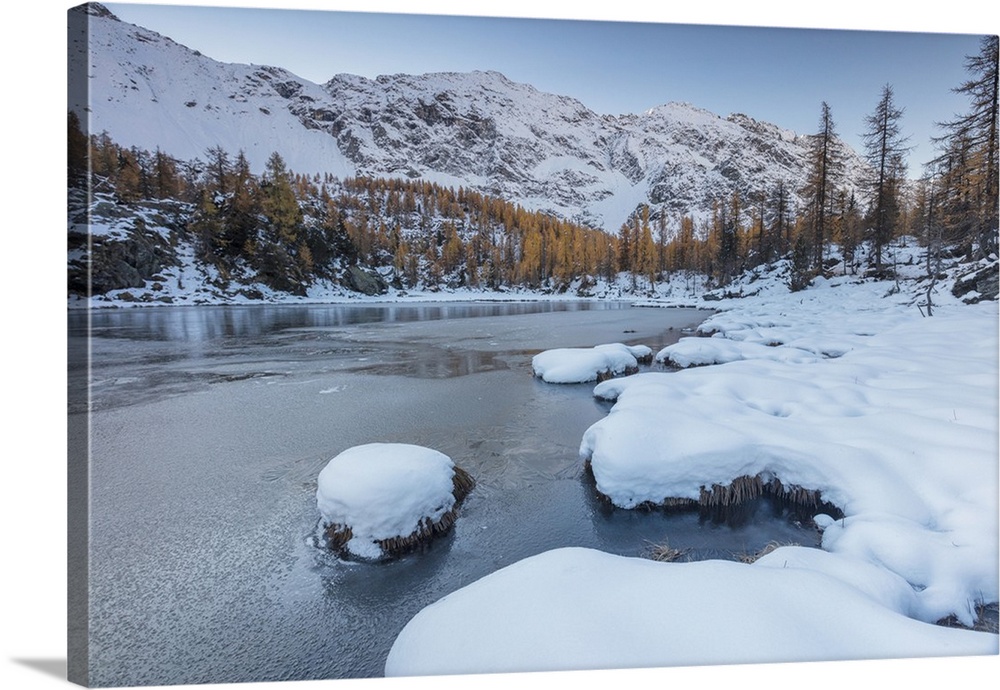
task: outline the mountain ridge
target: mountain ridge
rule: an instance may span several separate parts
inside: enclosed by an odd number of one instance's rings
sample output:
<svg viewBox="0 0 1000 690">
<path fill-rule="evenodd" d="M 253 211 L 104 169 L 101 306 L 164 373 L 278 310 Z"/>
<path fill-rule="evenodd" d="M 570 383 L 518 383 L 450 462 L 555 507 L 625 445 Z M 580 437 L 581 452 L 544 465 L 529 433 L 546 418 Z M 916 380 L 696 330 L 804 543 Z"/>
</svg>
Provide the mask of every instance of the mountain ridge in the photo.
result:
<svg viewBox="0 0 1000 690">
<path fill-rule="evenodd" d="M 197 158 L 216 145 L 234 154 L 243 150 L 255 170 L 261 170 L 271 153 L 278 150 L 292 169 L 304 173 L 419 178 L 445 185 L 463 186 L 583 224 L 614 231 L 639 206 L 649 203 L 657 214 L 708 216 L 714 204 L 739 191 L 746 199 L 766 193 L 780 182 L 793 190 L 804 187 L 810 138 L 737 112 L 723 117 L 689 103 L 667 102 L 637 114 L 601 115 L 573 97 L 543 92 L 494 70 L 383 75 L 373 78 L 341 73 L 318 85 L 280 67 L 221 63 L 148 29 L 123 22 L 98 3 L 77 7 L 85 13 L 88 38 L 71 44 L 71 62 L 78 71 L 71 79 L 85 79 L 90 93 L 70 103 L 92 133 L 106 131 L 123 145 L 162 150 L 184 161 Z M 847 164 L 845 186 L 859 187 L 865 165 L 860 157 L 840 141 Z"/>
</svg>

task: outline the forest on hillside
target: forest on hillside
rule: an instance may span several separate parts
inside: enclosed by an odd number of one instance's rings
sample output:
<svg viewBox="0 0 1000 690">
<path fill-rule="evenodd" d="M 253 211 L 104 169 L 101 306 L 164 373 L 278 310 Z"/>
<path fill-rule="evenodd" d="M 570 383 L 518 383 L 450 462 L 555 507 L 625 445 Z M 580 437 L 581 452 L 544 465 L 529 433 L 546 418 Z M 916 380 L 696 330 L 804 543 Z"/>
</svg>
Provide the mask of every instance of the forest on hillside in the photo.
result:
<svg viewBox="0 0 1000 690">
<path fill-rule="evenodd" d="M 610 282 L 625 273 L 635 291 L 683 271 L 703 276 L 709 287 L 721 287 L 746 270 L 790 258 L 789 288 L 799 290 L 827 268 L 830 247 L 836 244 L 847 271 L 889 278 L 893 269 L 884 250 L 896 236 L 913 236 L 927 248 L 927 272 L 932 275 L 944 256 L 978 259 L 997 253 L 997 36 L 984 38 L 979 55 L 967 58 L 968 81 L 953 89 L 969 98 L 968 112 L 940 125 L 939 154 L 916 180 L 909 176 L 903 112 L 888 84 L 866 122 L 865 153 L 870 172 L 863 189 L 847 188 L 835 145 L 836 129 L 829 105 L 823 102 L 808 161 L 808 185 L 800 190 L 779 182 L 773 189 L 715 199 L 710 214 L 674 215 L 661 208 L 641 204 L 619 228 L 590 228 L 466 188 L 452 188 L 417 179 L 340 178 L 289 171 L 279 151 L 272 154 L 262 174 L 253 174 L 244 155 L 213 147 L 198 160 L 178 160 L 165 151 L 121 146 L 106 133 L 87 135 L 74 112 L 68 116 L 68 172 L 71 230 L 70 293 L 83 296 L 143 285 L 176 258 L 179 245 L 191 246 L 196 261 L 221 285 L 238 284 L 251 297 L 255 284 L 293 295 L 303 295 L 310 285 L 323 279 L 370 295 L 388 289 L 460 287 L 488 290 L 516 287 L 555 292 L 584 291 L 599 278 Z M 103 216 L 129 221 L 127 236 L 92 236 L 81 229 Z M 150 218 L 160 224 L 161 233 L 149 233 Z"/>
</svg>

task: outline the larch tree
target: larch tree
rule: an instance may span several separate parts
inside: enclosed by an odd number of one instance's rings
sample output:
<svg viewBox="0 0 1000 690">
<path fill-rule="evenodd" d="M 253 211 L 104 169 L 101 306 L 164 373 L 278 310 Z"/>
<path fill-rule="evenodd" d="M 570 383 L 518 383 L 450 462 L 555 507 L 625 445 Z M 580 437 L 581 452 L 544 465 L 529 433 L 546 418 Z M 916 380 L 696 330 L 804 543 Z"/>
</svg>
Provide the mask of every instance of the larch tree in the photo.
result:
<svg viewBox="0 0 1000 690">
<path fill-rule="evenodd" d="M 160 199 L 175 199 L 179 197 L 181 181 L 177 171 L 176 161 L 157 148 L 153 156 L 153 163 L 155 183 L 155 196 Z"/>
<path fill-rule="evenodd" d="M 906 139 L 901 132 L 902 109 L 896 106 L 892 87 L 888 84 L 883 87 L 876 109 L 865 118 L 866 128 L 863 137 L 867 160 L 872 169 L 868 183 L 868 201 L 869 223 L 875 256 L 875 271 L 880 272 L 883 267 L 883 250 L 895 235 L 898 227 L 900 205 L 899 188 L 905 174 Z"/>
<path fill-rule="evenodd" d="M 115 188 L 118 195 L 123 201 L 130 202 L 136 201 L 143 197 L 142 191 L 143 185 L 143 177 L 138 160 L 133 150 L 120 148 L 118 156 L 118 163 L 115 180 Z"/>
<path fill-rule="evenodd" d="M 958 135 L 948 140 L 942 153 L 931 164 L 932 174 L 937 190 L 938 215 L 944 229 L 943 241 L 968 258 L 973 258 L 975 242 L 974 202 L 969 160 L 973 156 L 967 136 Z"/>
<path fill-rule="evenodd" d="M 821 106 L 821 116 L 817 134 L 813 137 L 809 160 L 809 169 L 806 187 L 802 193 L 808 204 L 807 210 L 812 236 L 812 262 L 815 269 L 822 270 L 824 244 L 828 236 L 827 226 L 834 194 L 839 181 L 843 166 L 842 158 L 836 144 L 835 126 L 829 105 L 824 101 Z"/>
<path fill-rule="evenodd" d="M 640 233 L 637 239 L 637 265 L 634 270 L 645 276 L 651 287 L 655 283 L 657 268 L 657 250 L 649 222 L 649 207 L 644 205 Z"/>
<path fill-rule="evenodd" d="M 998 35 L 982 37 L 979 54 L 966 57 L 965 67 L 972 77 L 952 91 L 969 97 L 969 111 L 950 122 L 938 124 L 946 133 L 935 141 L 945 142 L 945 151 L 937 161 L 947 157 L 950 182 L 960 181 L 967 189 L 952 189 L 950 196 L 968 202 L 968 225 L 977 247 L 977 256 L 985 256 L 997 251 L 998 210 L 998 40 Z"/>
<path fill-rule="evenodd" d="M 220 146 L 215 146 L 206 150 L 205 154 L 207 160 L 206 171 L 207 181 L 212 191 L 224 194 L 228 192 L 228 182 L 231 168 L 228 153 Z"/>
<path fill-rule="evenodd" d="M 843 258 L 845 272 L 856 273 L 855 264 L 857 252 L 861 239 L 863 221 L 857 205 L 855 194 L 843 189 L 837 192 L 836 208 L 838 233 L 834 236 L 840 245 Z"/>
<path fill-rule="evenodd" d="M 941 275 L 942 259 L 942 236 L 940 219 L 937 209 L 935 174 L 933 164 L 928 166 L 928 173 L 916 185 L 913 207 L 913 230 L 925 247 L 925 300 L 923 305 L 918 305 L 921 310 L 926 307 L 926 316 L 933 316 L 933 296 L 938 281 Z"/>
</svg>

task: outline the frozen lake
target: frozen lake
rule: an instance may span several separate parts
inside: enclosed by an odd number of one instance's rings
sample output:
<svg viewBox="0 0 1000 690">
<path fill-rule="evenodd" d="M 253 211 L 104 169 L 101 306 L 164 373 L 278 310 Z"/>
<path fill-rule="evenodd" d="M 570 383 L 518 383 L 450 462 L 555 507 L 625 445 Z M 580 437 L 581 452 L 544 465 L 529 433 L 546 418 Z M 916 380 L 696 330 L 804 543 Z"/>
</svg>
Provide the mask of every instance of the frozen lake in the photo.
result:
<svg viewBox="0 0 1000 690">
<path fill-rule="evenodd" d="M 611 510 L 599 502 L 576 454 L 583 432 L 610 408 L 592 398 L 592 384 L 551 385 L 532 378 L 530 356 L 543 349 L 623 342 L 661 349 L 708 316 L 696 310 L 633 308 L 624 303 L 544 302 L 159 308 L 97 311 L 91 314 L 91 684 L 104 686 L 339 678 L 379 676 L 394 637 L 417 611 L 452 591 L 519 559 L 561 546 L 583 546 L 623 555 L 639 555 L 665 538 L 697 559 L 756 551 L 772 540 L 815 545 L 819 536 L 763 511 L 739 529 L 699 521 L 698 516 Z M 413 443 L 443 451 L 478 480 L 452 532 L 424 551 L 387 564 L 345 563 L 316 546 L 315 477 L 330 458 L 351 446 L 375 441 Z M 86 336 L 86 313 L 70 314 L 71 347 Z M 71 399 L 70 424 L 83 419 L 81 404 Z M 70 382 L 82 383 L 84 370 L 70 370 Z"/>
</svg>

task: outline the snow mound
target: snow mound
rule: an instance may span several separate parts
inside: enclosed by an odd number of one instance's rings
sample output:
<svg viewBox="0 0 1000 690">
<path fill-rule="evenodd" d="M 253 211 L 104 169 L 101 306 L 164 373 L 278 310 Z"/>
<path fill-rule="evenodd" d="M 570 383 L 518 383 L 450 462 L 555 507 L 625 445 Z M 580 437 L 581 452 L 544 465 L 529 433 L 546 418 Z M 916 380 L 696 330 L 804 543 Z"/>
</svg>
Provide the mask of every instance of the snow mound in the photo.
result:
<svg viewBox="0 0 1000 690">
<path fill-rule="evenodd" d="M 751 301 L 710 318 L 705 327 L 725 336 L 702 339 L 712 347 L 705 359 L 722 359 L 727 347 L 741 356 L 726 363 L 669 373 L 648 373 L 596 385 L 594 396 L 617 401 L 607 416 L 586 430 L 579 452 L 590 464 L 598 490 L 621 508 L 701 499 L 706 488 L 725 487 L 738 478 L 757 478 L 814 492 L 843 512 L 843 520 L 823 519 L 823 549 L 836 557 L 819 568 L 844 580 L 872 579 L 862 572 L 873 565 L 902 580 L 913 591 L 895 611 L 930 623 L 953 615 L 966 626 L 975 623 L 977 605 L 996 601 L 998 595 L 997 474 L 998 369 L 996 304 L 940 308 L 933 318 L 922 318 L 917 309 L 869 294 L 882 286 L 828 286 L 795 297 L 795 306 L 771 296 L 767 305 Z M 810 343 L 817 350 L 836 351 L 840 357 L 807 356 L 791 343 Z M 769 348 L 760 343 L 775 340 L 788 344 Z"/>
<path fill-rule="evenodd" d="M 629 668 L 667 666 L 997 654 L 996 635 L 921 623 L 901 615 L 852 585 L 808 568 L 753 565 L 719 561 L 664 563 L 607 554 L 583 548 L 563 548 L 528 558 L 491 574 L 423 609 L 401 631 L 387 657 L 385 676 L 428 675 Z M 448 631 L 448 644 L 441 644 L 441 631 Z M 777 549 L 770 558 L 780 560 L 783 549 Z"/>
<path fill-rule="evenodd" d="M 317 505 L 331 547 L 361 559 L 377 559 L 447 529 L 453 522 L 457 505 L 471 487 L 471 479 L 444 454 L 432 449 L 414 445 L 390 443 L 372 443 L 347 449 L 332 459 L 318 475 Z"/>
<path fill-rule="evenodd" d="M 621 343 L 602 344 L 591 348 L 560 348 L 544 351 L 534 356 L 532 360 L 532 367 L 534 375 L 549 383 L 578 383 L 602 380 L 609 377 L 637 372 L 639 361 L 648 361 L 652 355 L 651 348 L 642 345 L 630 346 Z"/>
<path fill-rule="evenodd" d="M 779 361 L 812 361 L 818 357 L 808 350 L 794 347 L 778 348 L 752 342 L 741 342 L 719 337 L 688 337 L 664 348 L 658 352 L 655 358 L 657 362 L 680 368 L 718 364 L 747 359 L 771 359 Z"/>
</svg>

